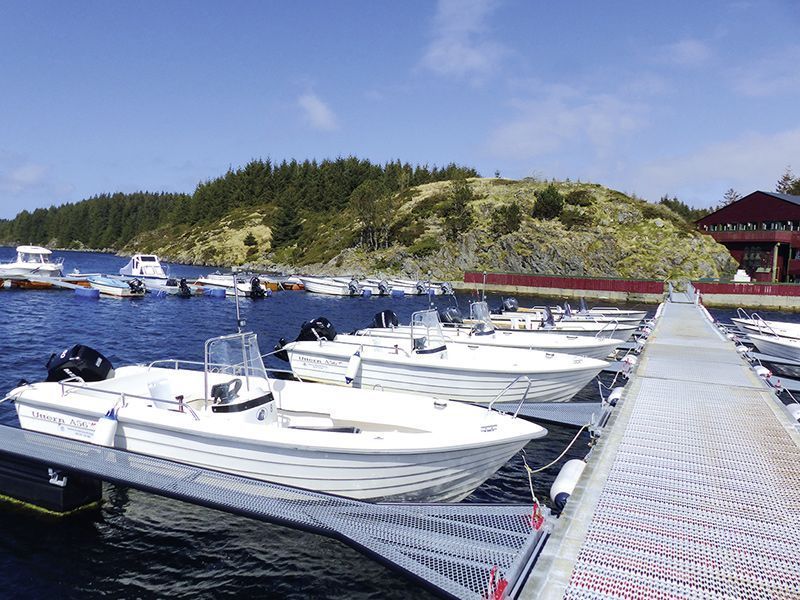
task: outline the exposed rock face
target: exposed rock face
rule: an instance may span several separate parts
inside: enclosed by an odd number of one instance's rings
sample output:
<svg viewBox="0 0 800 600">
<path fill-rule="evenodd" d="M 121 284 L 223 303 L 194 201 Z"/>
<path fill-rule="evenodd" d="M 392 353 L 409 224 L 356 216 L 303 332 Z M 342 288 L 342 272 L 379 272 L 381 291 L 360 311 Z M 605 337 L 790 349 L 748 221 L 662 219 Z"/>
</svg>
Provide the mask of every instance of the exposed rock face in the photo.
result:
<svg viewBox="0 0 800 600">
<path fill-rule="evenodd" d="M 460 279 L 465 270 L 479 270 L 584 276 L 664 279 L 713 278 L 731 276 L 737 266 L 725 248 L 665 207 L 651 204 L 594 184 L 554 183 L 567 200 L 560 218 L 543 220 L 532 217 L 537 192 L 548 186 L 548 182 L 472 179 L 470 183 L 474 196 L 467 206 L 472 223 L 452 241 L 446 240 L 443 204 L 450 188 L 447 182 L 424 185 L 405 195 L 396 208 L 391 229 L 397 233 L 390 247 L 375 251 L 359 246 L 346 248 L 347 240 L 359 240 L 353 233 L 358 225 L 351 214 L 335 215 L 321 228 L 304 236 L 308 244 L 327 244 L 329 261 L 309 264 L 291 260 L 292 249 L 270 253 L 271 231 L 263 214 L 258 212 L 227 219 L 209 231 L 179 232 L 167 242 L 160 231 L 148 239 L 139 239 L 131 246 L 156 252 L 172 259 L 204 264 L 250 264 L 255 268 L 334 274 L 428 276 L 445 279 Z M 514 203 L 519 209 L 517 217 L 498 226 L 498 214 Z M 336 227 L 348 235 L 335 236 Z M 251 245 L 244 244 L 249 233 Z"/>
</svg>

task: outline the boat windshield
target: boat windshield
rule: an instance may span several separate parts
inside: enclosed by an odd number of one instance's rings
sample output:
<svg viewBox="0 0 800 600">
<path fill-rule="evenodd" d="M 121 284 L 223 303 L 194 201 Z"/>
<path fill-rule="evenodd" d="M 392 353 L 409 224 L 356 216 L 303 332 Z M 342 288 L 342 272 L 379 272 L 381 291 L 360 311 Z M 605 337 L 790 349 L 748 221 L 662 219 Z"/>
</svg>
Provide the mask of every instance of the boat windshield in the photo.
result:
<svg viewBox="0 0 800 600">
<path fill-rule="evenodd" d="M 29 253 L 20 252 L 18 255 L 18 261 L 22 263 L 32 263 L 43 264 L 50 263 L 46 255 L 37 253 Z"/>
<path fill-rule="evenodd" d="M 219 373 L 243 378 L 245 389 L 249 391 L 253 379 L 267 379 L 267 373 L 261 357 L 256 334 L 251 332 L 235 334 L 210 339 L 206 342 L 204 369 L 206 373 Z M 206 393 L 208 398 L 209 389 L 208 378 L 206 378 Z"/>
<path fill-rule="evenodd" d="M 411 334 L 413 342 L 413 346 L 415 350 L 427 350 L 438 349 L 446 345 L 445 337 L 443 333 L 437 310 L 426 310 L 413 313 L 411 319 Z"/>
<path fill-rule="evenodd" d="M 475 328 L 480 330 L 482 332 L 493 332 L 495 329 L 491 319 L 491 314 L 487 302 L 482 301 L 480 302 L 475 302 L 470 305 L 470 318 L 475 321 Z"/>
</svg>

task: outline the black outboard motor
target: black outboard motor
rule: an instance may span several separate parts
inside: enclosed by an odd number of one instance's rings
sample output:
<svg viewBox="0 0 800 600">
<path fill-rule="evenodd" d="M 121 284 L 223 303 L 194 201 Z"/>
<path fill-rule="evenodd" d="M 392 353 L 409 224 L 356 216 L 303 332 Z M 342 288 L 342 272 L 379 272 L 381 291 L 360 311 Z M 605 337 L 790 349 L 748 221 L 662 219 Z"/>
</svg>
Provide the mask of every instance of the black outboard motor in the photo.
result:
<svg viewBox="0 0 800 600">
<path fill-rule="evenodd" d="M 178 286 L 178 281 L 174 278 L 168 278 L 165 283 L 166 286 L 173 287 Z"/>
<path fill-rule="evenodd" d="M 331 341 L 335 339 L 337 332 L 329 320 L 324 317 L 319 317 L 311 321 L 304 322 L 298 335 L 295 341 L 314 341 L 324 339 Z M 274 348 L 276 357 L 289 363 L 288 355 L 283 349 L 289 342 L 285 338 L 281 338 Z"/>
<path fill-rule="evenodd" d="M 188 298 L 192 296 L 192 291 L 189 287 L 185 278 L 181 278 L 178 284 L 178 290 L 176 294 L 179 297 L 184 298 Z"/>
<path fill-rule="evenodd" d="M 250 279 L 250 285 L 251 287 L 248 296 L 252 299 L 263 299 L 266 295 L 264 288 L 261 285 L 260 279 L 256 275 Z"/>
<path fill-rule="evenodd" d="M 361 294 L 361 287 L 357 280 L 354 278 L 352 278 L 348 285 L 350 296 L 356 296 Z"/>
<path fill-rule="evenodd" d="M 379 296 L 385 296 L 391 294 L 391 287 L 386 279 L 382 279 L 378 284 Z"/>
<path fill-rule="evenodd" d="M 440 320 L 443 324 L 459 324 L 463 323 L 463 317 L 460 311 L 457 307 L 451 306 L 443 309 L 439 309 L 438 313 Z"/>
<path fill-rule="evenodd" d="M 373 320 L 368 327 L 371 328 L 389 328 L 397 326 L 399 322 L 397 315 L 392 311 L 388 309 L 375 314 Z"/>
<path fill-rule="evenodd" d="M 136 294 L 143 294 L 145 291 L 145 287 L 143 283 L 138 279 L 129 279 L 127 282 L 131 291 Z"/>
<path fill-rule="evenodd" d="M 48 376 L 46 381 L 55 382 L 74 377 L 80 377 L 83 381 L 92 382 L 108 379 L 114 376 L 113 366 L 109 360 L 97 351 L 87 346 L 81 345 L 76 345 L 73 347 L 65 350 L 59 354 L 52 354 L 46 365 Z"/>
<path fill-rule="evenodd" d="M 552 313 L 549 308 L 550 307 L 544 306 L 544 315 L 540 324 L 540 328 L 547 329 L 551 329 L 555 328 L 555 321 Z"/>
<path fill-rule="evenodd" d="M 503 300 L 502 303 L 503 310 L 506 312 L 517 312 L 519 307 L 519 303 L 515 297 L 508 297 Z"/>
</svg>

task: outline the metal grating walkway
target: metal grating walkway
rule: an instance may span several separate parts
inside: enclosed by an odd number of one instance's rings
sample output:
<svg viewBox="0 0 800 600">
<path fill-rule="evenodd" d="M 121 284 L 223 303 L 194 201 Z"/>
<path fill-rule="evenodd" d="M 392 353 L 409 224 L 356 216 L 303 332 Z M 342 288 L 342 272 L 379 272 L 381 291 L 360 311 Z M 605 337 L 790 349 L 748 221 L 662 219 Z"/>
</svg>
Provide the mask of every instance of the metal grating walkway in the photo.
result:
<svg viewBox="0 0 800 600">
<path fill-rule="evenodd" d="M 198 504 L 339 539 L 372 557 L 410 576 L 439 595 L 458 598 L 481 598 L 485 597 L 491 569 L 495 566 L 512 589 L 529 567 L 528 563 L 547 537 L 548 525 L 533 531 L 530 505 L 442 504 L 374 504 L 268 483 L 32 432 L 0 424 L 0 461 L 3 453 L 40 460 L 50 466 Z"/>
<path fill-rule="evenodd" d="M 779 403 L 695 305 L 669 303 L 657 325 L 619 407 L 587 467 L 582 480 L 542 554 L 522 597 L 575 599 L 708 598 L 800 599 L 800 439 L 797 426 Z"/>
</svg>

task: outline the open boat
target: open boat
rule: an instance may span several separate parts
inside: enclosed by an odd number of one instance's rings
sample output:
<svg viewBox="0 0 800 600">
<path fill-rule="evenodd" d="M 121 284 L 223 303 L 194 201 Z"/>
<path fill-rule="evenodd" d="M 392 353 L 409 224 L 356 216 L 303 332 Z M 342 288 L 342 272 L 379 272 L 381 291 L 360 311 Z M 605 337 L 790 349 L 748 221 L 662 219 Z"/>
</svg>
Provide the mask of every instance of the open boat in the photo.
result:
<svg viewBox="0 0 800 600">
<path fill-rule="evenodd" d="M 323 277 L 303 276 L 298 276 L 306 291 L 314 293 L 342 296 L 362 296 L 362 285 L 354 278 Z"/>
<path fill-rule="evenodd" d="M 315 341 L 297 341 L 281 344 L 295 374 L 302 379 L 370 389 L 380 389 L 431 395 L 441 398 L 488 404 L 502 396 L 505 401 L 534 402 L 560 402 L 569 400 L 608 364 L 597 359 L 525 349 L 480 346 L 476 344 L 451 344 L 446 341 L 435 309 L 413 313 L 409 334 L 401 339 L 386 338 L 379 335 L 345 335 L 321 336 Z"/>
<path fill-rule="evenodd" d="M 336 387 L 267 378 L 255 334 L 241 333 L 207 340 L 204 363 L 164 361 L 112 370 L 109 362 L 96 352 L 80 346 L 56 355 L 62 358 L 48 364 L 48 381 L 19 387 L 9 393 L 23 428 L 243 476 L 367 500 L 416 501 L 457 501 L 467 496 L 531 440 L 546 436 L 546 429 L 522 419 L 482 408 L 425 397 Z"/>
<path fill-rule="evenodd" d="M 577 310 L 573 310 L 567 302 L 564 306 L 547 306 L 554 316 L 560 316 L 569 313 L 575 318 L 612 319 L 622 322 L 639 322 L 645 318 L 647 313 L 643 310 L 621 309 L 617 307 L 596 307 L 588 308 L 584 298 L 580 298 L 579 302 L 579 306 Z M 517 307 L 516 310 L 521 313 L 537 313 L 541 316 L 544 311 L 545 306 L 535 306 L 530 308 L 522 307 Z"/>
<path fill-rule="evenodd" d="M 554 332 L 587 337 L 615 337 L 626 341 L 637 329 L 637 324 L 629 323 L 620 323 L 614 320 L 600 322 L 593 320 L 556 320 L 550 312 L 548 307 L 545 307 L 544 316 L 540 316 L 532 313 L 505 313 L 501 315 L 491 314 L 491 322 L 495 328 L 501 329 L 522 330 L 541 333 Z M 476 319 L 468 319 L 463 322 L 470 325 L 478 323 Z"/>
<path fill-rule="evenodd" d="M 254 275 L 246 276 L 232 273 L 224 274 L 216 272 L 197 279 L 194 286 L 221 289 L 225 290 L 225 295 L 232 297 L 237 294 L 244 297 L 254 299 L 263 298 L 272 294 L 272 290 L 268 287 L 263 285 L 259 277 Z M 234 290 L 234 276 L 236 284 Z"/>
<path fill-rule="evenodd" d="M 470 305 L 470 316 L 474 324 L 470 325 L 448 324 L 442 328 L 444 339 L 447 344 L 460 344 L 507 348 L 528 349 L 577 355 L 600 359 L 604 359 L 625 342 L 621 339 L 602 337 L 591 337 L 552 332 L 535 334 L 525 330 L 505 330 L 494 328 L 487 302 L 475 302 Z M 370 327 L 358 330 L 356 335 L 367 335 L 397 339 L 407 338 L 411 333 L 411 326 L 398 325 L 396 315 L 390 311 L 377 314 Z"/>
<path fill-rule="evenodd" d="M 7 263 L 0 263 L 0 278 L 11 279 L 29 276 L 44 277 L 57 277 L 62 275 L 63 260 L 52 262 L 50 258 L 52 251 L 44 247 L 25 245 L 16 247 L 17 254 L 14 261 Z"/>
<path fill-rule="evenodd" d="M 782 337 L 777 335 L 749 333 L 749 339 L 761 353 L 768 355 L 788 359 L 800 363 L 800 339 Z"/>
<path fill-rule="evenodd" d="M 134 297 L 143 297 L 146 292 L 146 286 L 139 279 L 124 279 L 115 277 L 101 276 L 88 276 L 86 280 L 91 288 L 96 289 L 103 295 L 107 296 L 131 298 Z"/>
</svg>

